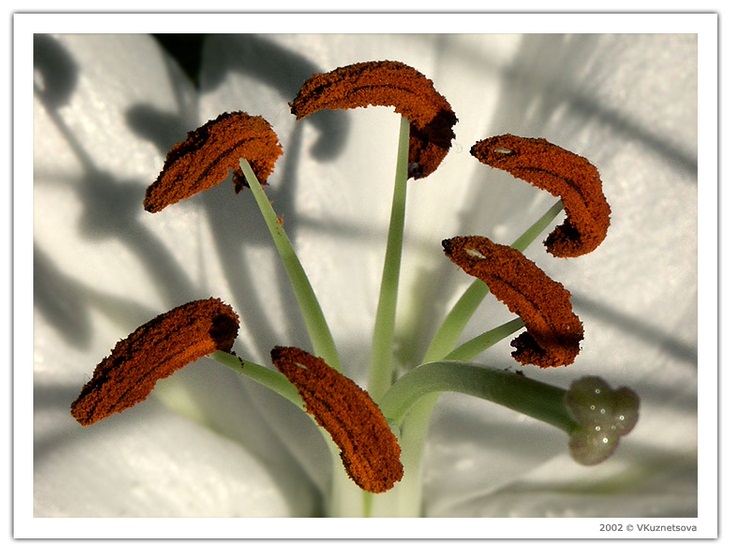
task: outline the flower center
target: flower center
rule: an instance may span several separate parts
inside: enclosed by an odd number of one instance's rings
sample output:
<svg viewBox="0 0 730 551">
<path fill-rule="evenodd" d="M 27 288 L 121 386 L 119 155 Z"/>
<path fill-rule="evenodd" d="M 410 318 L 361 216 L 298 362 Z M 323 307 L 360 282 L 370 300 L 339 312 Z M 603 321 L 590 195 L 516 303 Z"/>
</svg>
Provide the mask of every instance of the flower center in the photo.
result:
<svg viewBox="0 0 730 551">
<path fill-rule="evenodd" d="M 170 151 L 159 177 L 147 190 L 143 208 L 152 213 L 221 183 L 232 170 L 236 192 L 249 186 L 279 254 L 303 316 L 314 354 L 292 347 L 276 346 L 271 353 L 272 363 L 280 373 L 230 354 L 238 329 L 238 315 L 219 299 L 196 301 L 171 310 L 139 328 L 114 348 L 110 357 L 104 358 L 72 407 L 72 414 L 85 426 L 145 399 L 160 378 L 205 355 L 268 387 L 304 409 L 331 435 L 348 476 L 370 495 L 403 488 L 418 511 L 420 460 L 435 395 L 448 391 L 473 395 L 521 412 L 566 431 L 571 455 L 582 464 L 596 464 L 612 454 L 620 437 L 632 429 L 638 417 L 638 397 L 628 389 L 613 390 L 600 378 L 580 379 L 568 391 L 488 366 L 464 363 L 523 326 L 527 330 L 512 341 L 514 357 L 519 363 L 547 367 L 573 364 L 580 351 L 584 325 L 573 311 L 569 292 L 521 253 L 565 207 L 566 219 L 545 240 L 549 253 L 570 258 L 593 251 L 605 239 L 611 212 L 603 194 L 599 172 L 586 159 L 543 140 L 505 135 L 478 141 L 470 151 L 482 163 L 504 170 L 562 199 L 509 247 L 482 236 L 456 236 L 441 243 L 448 258 L 476 280 L 445 318 L 422 363 L 398 375 L 393 358 L 396 313 L 405 218 L 406 180 L 431 176 L 449 151 L 457 119 L 446 99 L 434 89 L 433 82 L 414 69 L 396 61 L 355 63 L 308 79 L 290 105 L 298 121 L 321 109 L 346 109 L 376 105 L 393 106 L 402 116 L 391 216 L 373 339 L 368 392 L 348 378 L 318 300 L 263 186 L 282 150 L 275 132 L 263 118 L 241 112 L 225 113 L 194 131 Z M 519 317 L 458 346 L 458 341 L 468 320 L 490 292 Z"/>
</svg>

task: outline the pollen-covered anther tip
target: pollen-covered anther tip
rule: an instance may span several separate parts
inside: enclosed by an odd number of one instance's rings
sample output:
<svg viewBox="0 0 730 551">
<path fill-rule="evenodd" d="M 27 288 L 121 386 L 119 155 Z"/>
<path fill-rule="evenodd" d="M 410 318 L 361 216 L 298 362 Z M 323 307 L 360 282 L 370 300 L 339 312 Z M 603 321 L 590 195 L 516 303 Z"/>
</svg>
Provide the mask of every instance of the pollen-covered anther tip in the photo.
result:
<svg viewBox="0 0 730 551">
<path fill-rule="evenodd" d="M 561 199 L 566 213 L 566 220 L 549 234 L 545 242 L 548 252 L 558 257 L 574 257 L 586 254 L 596 249 L 605 239 L 610 223 L 610 207 L 603 192 L 599 170 L 585 158 L 540 138 L 527 138 L 506 134 L 479 141 L 470 149 L 471 154 L 484 164 L 507 172 Z"/>
<path fill-rule="evenodd" d="M 147 188 L 143 207 L 150 212 L 158 212 L 166 207 L 217 185 L 226 179 L 230 171 L 233 171 L 233 180 L 236 191 L 247 185 L 239 164 L 241 158 L 246 159 L 262 184 L 266 183 L 282 150 L 276 134 L 268 122 L 260 116 L 252 116 L 242 112 L 224 113 L 188 134 L 187 139 L 175 145 L 168 153 L 163 168 L 156 181 Z"/>
<path fill-rule="evenodd" d="M 126 338 L 118 342 L 109 355 L 98 364 L 91 379 L 83 388 L 79 396 L 71 405 L 71 413 L 80 424 L 86 426 L 131 407 L 147 398 L 158 380 L 168 377 L 175 371 L 200 358 L 219 350 L 227 352 L 231 350 L 239 328 L 239 318 L 232 308 L 216 297 L 187 303 L 163 314 L 141 326 Z"/>
<path fill-rule="evenodd" d="M 363 62 L 341 67 L 329 72 L 315 75 L 305 82 L 290 105 L 292 114 L 299 120 L 323 109 L 348 109 L 371 106 L 390 106 L 410 121 L 408 177 L 415 179 L 424 178 L 435 171 L 446 155 L 455 136 L 453 130 L 457 118 L 446 98 L 437 92 L 432 81 L 412 67 L 400 62 L 387 60 Z"/>
<path fill-rule="evenodd" d="M 382 493 L 392 488 L 403 477 L 403 467 L 400 461 L 400 446 L 382 413 L 371 397 L 351 380 L 333 369 L 323 360 L 297 348 L 291 347 L 275 347 L 271 352 L 272 361 L 276 367 L 298 390 L 305 404 L 307 412 L 328 432 L 339 449 L 344 468 L 353 481 L 362 489 L 372 493 Z"/>
<path fill-rule="evenodd" d="M 524 321 L 527 330 L 510 343 L 515 349 L 512 356 L 522 364 L 531 364 L 546 368 L 572 364 L 580 350 L 580 342 L 583 337 L 583 324 L 573 312 L 569 292 L 560 283 L 553 280 L 534 263 L 516 249 L 495 243 L 483 236 L 466 236 L 447 239 L 442 242 L 445 254 L 468 274 L 485 282 L 493 295 Z"/>
<path fill-rule="evenodd" d="M 639 396 L 628 387 L 621 387 L 614 391 L 603 378 L 590 376 L 573 382 L 565 397 L 566 408 L 577 425 L 570 434 L 569 447 L 571 455 L 576 462 L 587 466 L 599 464 L 612 455 L 618 445 L 620 438 L 630 433 L 638 421 L 639 413 Z"/>
</svg>

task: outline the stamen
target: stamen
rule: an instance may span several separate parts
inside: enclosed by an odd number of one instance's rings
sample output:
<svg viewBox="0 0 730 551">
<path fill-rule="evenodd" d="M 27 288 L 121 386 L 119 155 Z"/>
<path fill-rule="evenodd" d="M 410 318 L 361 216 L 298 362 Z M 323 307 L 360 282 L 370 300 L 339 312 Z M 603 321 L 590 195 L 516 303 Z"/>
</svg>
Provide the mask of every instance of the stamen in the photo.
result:
<svg viewBox="0 0 730 551">
<path fill-rule="evenodd" d="M 503 170 L 535 186 L 561 198 L 567 215 L 564 223 L 556 228 L 546 239 L 545 244 L 549 253 L 559 257 L 575 257 L 591 252 L 605 239 L 610 223 L 610 209 L 602 190 L 602 183 L 597 169 L 585 158 L 554 145 L 542 138 L 523 138 L 507 134 L 479 141 L 472 147 L 471 152 L 479 161 L 492 167 Z"/>
<path fill-rule="evenodd" d="M 447 153 L 455 136 L 452 127 L 458 121 L 447 100 L 434 89 L 433 82 L 415 69 L 402 63 L 393 61 L 375 61 L 358 63 L 338 68 L 330 72 L 315 75 L 306 81 L 291 104 L 291 111 L 299 120 L 323 109 L 347 109 L 371 106 L 393 106 L 396 112 L 408 118 L 410 123 L 409 156 L 409 177 L 416 179 L 426 177 L 437 168 Z"/>
<path fill-rule="evenodd" d="M 282 151 L 277 136 L 267 121 L 259 116 L 250 116 L 243 112 L 224 113 L 189 134 L 186 140 L 175 145 L 168 153 L 163 168 L 156 181 L 147 188 L 144 207 L 149 212 L 158 212 L 167 206 L 178 202 L 217 185 L 227 178 L 229 171 L 234 170 L 233 181 L 237 192 L 247 186 L 239 165 L 240 157 L 249 161 L 260 182 L 265 183 Z"/>
<path fill-rule="evenodd" d="M 71 404 L 71 413 L 81 425 L 88 426 L 145 400 L 158 380 L 168 377 L 175 371 L 200 358 L 218 350 L 229 352 L 238 333 L 239 319 L 233 309 L 216 297 L 187 303 L 157 317 L 140 327 L 125 339 L 117 343 L 109 356 L 105 358 L 97 365 L 92 378 L 83 388 L 78 398 Z"/>
<path fill-rule="evenodd" d="M 512 356 L 522 364 L 533 364 L 543 368 L 572 364 L 579 351 L 579 344 L 583 337 L 583 324 L 572 310 L 569 292 L 558 282 L 551 279 L 535 264 L 518 251 L 510 247 L 496 244 L 484 236 L 453 237 L 442 242 L 446 255 L 467 273 L 484 281 L 497 299 L 505 303 L 512 312 L 520 316 L 524 322 L 527 330 L 512 341 L 513 351 Z"/>
<path fill-rule="evenodd" d="M 346 471 L 355 483 L 368 492 L 381 493 L 390 489 L 403 477 L 403 468 L 400 459 L 400 447 L 379 408 L 366 392 L 360 388 L 351 380 L 337 372 L 319 358 L 293 347 L 275 347 L 271 353 L 273 363 L 297 388 L 306 406 L 306 410 L 316 419 L 317 423 L 327 430 L 341 451 L 340 455 Z"/>
</svg>

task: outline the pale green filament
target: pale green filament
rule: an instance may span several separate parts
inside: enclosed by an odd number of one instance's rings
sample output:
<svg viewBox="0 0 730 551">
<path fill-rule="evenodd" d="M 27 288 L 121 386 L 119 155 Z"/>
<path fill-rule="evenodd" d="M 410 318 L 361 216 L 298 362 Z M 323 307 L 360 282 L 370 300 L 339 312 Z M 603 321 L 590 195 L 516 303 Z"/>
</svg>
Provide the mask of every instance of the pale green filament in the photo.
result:
<svg viewBox="0 0 730 551">
<path fill-rule="evenodd" d="M 327 323 L 319 303 L 306 274 L 270 202 L 247 160 L 241 159 L 240 165 L 247 182 L 252 191 L 257 204 L 272 237 L 285 269 L 305 323 L 315 354 L 323 359 L 329 365 L 338 371 L 342 371 L 339 355 Z"/>
<path fill-rule="evenodd" d="M 419 515 L 421 511 L 417 509 L 421 501 L 422 491 L 421 475 L 423 450 L 432 412 L 440 394 L 436 392 L 423 397 L 415 403 L 401 423 L 400 443 L 403 451 L 402 458 L 406 474 L 400 484 L 397 497 L 387 498 L 396 503 L 387 506 L 399 516 Z M 468 322 L 489 292 L 487 285 L 476 278 L 447 315 L 432 341 L 424 357 L 424 363 L 442 360 L 454 353 L 456 359 L 471 359 L 477 342 L 469 341 L 457 349 L 457 344 Z M 523 250 L 542 233 L 562 210 L 562 200 L 553 205 L 513 243 L 513 247 Z M 514 320 L 514 330 L 520 329 L 515 326 L 522 322 Z M 480 335 L 483 340 L 492 341 Z"/>
<path fill-rule="evenodd" d="M 275 392 L 300 408 L 304 409 L 304 405 L 297 389 L 284 375 L 260 365 L 240 358 L 232 354 L 222 351 L 217 351 L 207 356 L 212 359 L 240 374 L 242 374 Z"/>
<path fill-rule="evenodd" d="M 375 323 L 370 365 L 368 391 L 376 401 L 385 393 L 392 383 L 394 368 L 393 350 L 394 346 L 396 313 L 404 231 L 408 172 L 408 152 L 410 123 L 406 117 L 401 117 L 394 190 L 392 202 L 390 223 L 378 305 Z"/>
<path fill-rule="evenodd" d="M 517 318 L 479 335 L 464 343 L 445 356 L 445 360 L 467 361 L 471 360 L 479 354 L 492 346 L 525 326 L 524 322 L 521 318 Z"/>
<path fill-rule="evenodd" d="M 562 200 L 558 200 L 531 226 L 511 244 L 511 247 L 522 252 L 552 223 L 555 218 L 563 209 L 563 205 Z"/>
</svg>

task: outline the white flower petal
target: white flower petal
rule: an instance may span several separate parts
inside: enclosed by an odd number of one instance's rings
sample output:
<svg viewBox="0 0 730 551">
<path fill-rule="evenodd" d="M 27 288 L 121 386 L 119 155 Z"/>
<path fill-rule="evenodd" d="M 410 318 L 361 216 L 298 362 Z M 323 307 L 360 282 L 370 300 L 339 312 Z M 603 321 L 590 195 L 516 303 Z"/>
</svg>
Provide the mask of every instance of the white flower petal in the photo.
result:
<svg viewBox="0 0 730 551">
<path fill-rule="evenodd" d="M 54 411 L 44 412 L 36 415 L 36 471 L 35 516 L 64 517 L 277 517 L 304 514 L 313 506 L 313 493 L 301 495 L 304 501 L 297 504 L 288 502 L 280 485 L 283 481 L 258 458 L 233 441 L 221 437 L 207 428 L 173 413 L 153 401 L 140 406 L 133 417 L 118 416 L 90 429 L 80 428 L 72 419 L 60 424 Z"/>
<path fill-rule="evenodd" d="M 44 422 L 37 427 L 36 445 L 45 451 L 36 464 L 36 497 L 39 514 L 79 515 L 95 509 L 99 515 L 205 515 L 203 508 L 190 500 L 176 501 L 190 481 L 176 482 L 169 474 L 170 465 L 156 460 L 184 449 L 190 465 L 210 464 L 209 475 L 199 481 L 228 489 L 237 498 L 250 489 L 263 499 L 257 505 L 264 514 L 309 514 L 317 495 L 306 480 L 285 490 L 263 476 L 244 474 L 274 463 L 285 471 L 277 475 L 278 483 L 298 474 L 295 460 L 285 455 L 277 463 L 257 454 L 282 450 L 276 439 L 265 448 L 234 451 L 229 459 L 209 462 L 211 455 L 236 446 L 229 439 L 209 429 L 197 428 L 201 446 L 187 435 L 189 423 L 179 419 L 167 438 L 140 437 L 140 443 L 133 443 L 136 412 L 130 412 L 127 432 L 101 427 L 86 442 L 82 428 L 70 429 L 69 405 L 102 357 L 108 354 L 115 342 L 160 312 L 192 299 L 216 295 L 226 299 L 225 286 L 207 271 L 203 255 L 208 228 L 199 209 L 183 206 L 171 215 L 156 218 L 142 210 L 144 191 L 161 169 L 164 151 L 191 128 L 190 107 L 196 112 L 195 91 L 150 37 L 131 35 L 39 36 L 36 67 L 60 67 L 52 78 L 41 72 L 36 76 L 45 93 L 37 95 L 35 167 L 36 325 L 36 382 L 43 399 L 35 404 Z M 145 469 L 114 474 L 115 464 L 100 460 L 86 463 L 85 477 L 63 475 L 80 469 L 79 459 L 90 445 L 104 454 L 114 451 L 117 437 L 125 441 L 117 462 L 141 461 Z M 148 485 L 158 491 L 139 494 L 123 511 L 106 493 L 74 489 L 74 483 L 101 489 L 99 480 L 113 480 L 121 493 Z M 206 365 L 212 388 L 228 380 L 229 392 L 242 382 L 219 366 Z M 248 505 L 223 501 L 218 509 L 204 503 L 212 515 L 254 514 Z M 203 387 L 198 408 L 208 425 L 223 424 L 219 408 L 208 408 Z M 265 416 L 246 426 L 249 438 L 262 443 L 270 433 Z M 196 377 L 182 372 L 159 388 L 157 396 L 164 399 L 166 389 L 184 386 L 184 381 Z M 244 403 L 237 413 L 251 421 L 257 406 Z M 77 436 L 66 444 L 51 435 L 79 431 Z M 47 95 L 59 87 L 67 92 L 63 98 Z M 229 461 L 240 458 L 242 469 L 233 469 Z M 303 486 L 312 498 L 299 499 Z M 242 388 L 237 398 L 243 402 L 246 395 Z M 291 503 L 283 504 L 285 494 Z"/>
<path fill-rule="evenodd" d="M 620 444 L 617 457 L 583 475 L 585 468 L 550 459 L 552 453 L 566 454 L 562 434 L 559 449 L 547 454 L 544 446 L 517 424 L 484 432 L 484 447 L 490 449 L 492 441 L 533 441 L 526 455 L 544 460 L 542 486 L 529 479 L 536 462 L 527 468 L 524 476 L 503 477 L 493 452 L 484 454 L 483 473 L 495 473 L 499 490 L 468 496 L 450 511 L 438 502 L 445 495 L 434 488 L 432 514 L 454 516 L 610 515 L 620 510 L 639 515 L 692 515 L 696 513 L 695 463 L 697 440 L 696 394 L 697 390 L 697 246 L 696 113 L 693 108 L 696 86 L 696 43 L 693 37 L 626 36 L 589 36 L 568 38 L 527 36 L 503 89 L 504 109 L 508 114 L 527 108 L 525 115 L 497 121 L 491 135 L 504 132 L 543 137 L 588 157 L 599 167 L 612 210 L 612 223 L 607 240 L 592 254 L 575 260 L 552 259 L 537 242 L 526 253 L 572 292 L 574 307 L 587 329 L 581 353 L 573 366 L 559 370 L 525 369 L 526 375 L 564 386 L 579 375 L 598 374 L 614 385 L 630 385 L 641 397 L 640 420 L 634 431 Z M 601 494 L 590 498 L 591 483 L 582 480 L 594 476 L 594 486 L 613 485 L 616 499 L 607 501 Z M 506 347 L 497 347 L 484 357 L 497 365 L 505 365 Z M 435 431 L 434 453 L 450 447 L 448 434 Z M 432 459 L 433 468 L 450 470 L 451 452 Z M 666 488 L 668 472 L 684 481 L 670 492 Z M 505 226 L 504 243 L 515 238 L 520 229 Z M 534 192 L 532 206 L 550 204 Z M 564 492 L 562 502 L 549 489 L 553 486 Z M 620 484 L 627 479 L 643 489 Z M 527 187 L 523 182 L 509 182 L 512 187 Z M 484 182 L 500 177 L 485 173 Z M 493 324 L 488 311 L 482 323 Z"/>
</svg>

